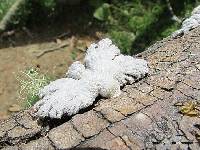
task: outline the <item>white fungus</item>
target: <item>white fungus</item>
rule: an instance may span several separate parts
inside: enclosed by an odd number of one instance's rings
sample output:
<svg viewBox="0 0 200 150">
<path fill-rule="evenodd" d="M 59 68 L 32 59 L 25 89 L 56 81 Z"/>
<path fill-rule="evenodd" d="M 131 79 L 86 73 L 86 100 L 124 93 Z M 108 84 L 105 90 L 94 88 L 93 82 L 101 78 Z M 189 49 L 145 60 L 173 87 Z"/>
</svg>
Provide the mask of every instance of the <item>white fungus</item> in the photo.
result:
<svg viewBox="0 0 200 150">
<path fill-rule="evenodd" d="M 107 39 L 103 39 L 96 44 L 92 44 L 87 50 L 83 65 L 81 62 L 75 62 L 70 66 L 68 71 L 66 74 L 66 78 L 62 78 L 52 82 L 39 91 L 39 96 L 41 100 L 37 102 L 34 106 L 36 110 L 36 115 L 40 117 L 61 118 L 65 114 L 69 116 L 76 114 L 79 110 L 87 107 L 93 104 L 95 98 L 99 95 L 106 98 L 116 97 L 120 95 L 120 86 L 123 86 L 127 84 L 131 84 L 137 80 L 144 77 L 148 73 L 148 69 L 147 62 L 142 59 L 138 59 L 120 54 L 120 50 L 114 45 L 110 39 L 106 38 Z"/>
<path fill-rule="evenodd" d="M 187 33 L 192 29 L 193 29 L 199 26 L 200 24 L 200 5 L 195 8 L 194 9 L 191 14 L 191 16 L 183 21 L 182 24 L 181 29 L 178 30 L 173 33 L 172 36 L 175 37 L 182 34 Z"/>
</svg>

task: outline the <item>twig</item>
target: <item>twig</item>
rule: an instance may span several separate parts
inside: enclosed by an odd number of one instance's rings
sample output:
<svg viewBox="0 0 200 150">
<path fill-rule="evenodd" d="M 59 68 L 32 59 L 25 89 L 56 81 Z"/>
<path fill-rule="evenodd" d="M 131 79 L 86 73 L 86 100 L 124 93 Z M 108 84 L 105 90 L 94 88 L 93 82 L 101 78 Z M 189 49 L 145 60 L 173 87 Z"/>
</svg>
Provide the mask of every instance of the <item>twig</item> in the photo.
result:
<svg viewBox="0 0 200 150">
<path fill-rule="evenodd" d="M 85 49 L 87 48 L 80 47 L 78 46 L 75 48 L 82 52 L 83 52 L 87 51 Z"/>
<path fill-rule="evenodd" d="M 57 36 L 53 37 L 53 40 L 58 39 L 64 38 L 65 37 L 69 35 L 70 33 L 71 32 L 66 32 L 64 33 L 63 33 Z"/>
<path fill-rule="evenodd" d="M 166 0 L 167 6 L 172 16 L 172 20 L 177 21 L 175 22 L 181 23 L 182 22 L 181 19 L 178 18 L 175 14 L 171 5 L 170 1 L 168 0 Z"/>
<path fill-rule="evenodd" d="M 44 55 L 44 54 L 58 50 L 60 50 L 60 49 L 68 46 L 70 44 L 68 43 L 64 43 L 54 48 L 46 49 L 44 50 L 36 56 L 38 58 Z"/>
</svg>

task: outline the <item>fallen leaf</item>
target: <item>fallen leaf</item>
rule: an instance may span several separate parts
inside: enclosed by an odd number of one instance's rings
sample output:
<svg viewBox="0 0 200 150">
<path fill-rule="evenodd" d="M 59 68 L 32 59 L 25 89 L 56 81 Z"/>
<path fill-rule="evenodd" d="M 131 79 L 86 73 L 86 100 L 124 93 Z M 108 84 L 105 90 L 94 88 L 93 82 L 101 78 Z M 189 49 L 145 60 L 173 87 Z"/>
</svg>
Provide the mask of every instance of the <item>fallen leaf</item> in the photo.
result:
<svg viewBox="0 0 200 150">
<path fill-rule="evenodd" d="M 197 103 L 196 103 L 192 101 L 188 101 L 190 102 L 186 102 L 180 107 L 180 111 L 183 115 L 194 116 L 199 116 L 199 111 L 195 108 L 197 107 Z"/>
</svg>

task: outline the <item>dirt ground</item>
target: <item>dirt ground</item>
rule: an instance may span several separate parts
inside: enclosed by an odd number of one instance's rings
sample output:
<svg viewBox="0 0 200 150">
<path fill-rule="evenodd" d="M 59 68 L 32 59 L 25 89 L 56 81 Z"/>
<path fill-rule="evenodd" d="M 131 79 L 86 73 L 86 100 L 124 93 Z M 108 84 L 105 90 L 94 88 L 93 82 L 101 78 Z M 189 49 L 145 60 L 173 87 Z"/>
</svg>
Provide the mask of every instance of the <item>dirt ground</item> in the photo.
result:
<svg viewBox="0 0 200 150">
<path fill-rule="evenodd" d="M 30 31 L 28 29 L 24 29 L 19 31 L 15 31 L 7 32 L 8 34 L 11 33 L 11 35 L 5 35 L 1 36 L 0 47 L 0 120 L 5 119 L 10 115 L 9 109 L 14 103 L 20 106 L 25 102 L 20 99 L 18 94 L 20 85 L 16 78 L 20 73 L 20 71 L 23 71 L 28 68 L 33 67 L 38 67 L 42 73 L 46 74 L 51 77 L 55 78 L 59 78 L 63 76 L 67 70 L 68 66 L 74 61 L 83 59 L 85 48 L 97 39 L 98 32 L 89 33 L 85 33 L 81 35 L 74 34 L 66 28 L 58 32 L 58 31 L 51 32 L 47 29 L 46 31 L 42 30 Z M 45 51 L 57 48 L 57 50 L 48 52 L 43 54 L 44 50 Z M 37 56 L 42 55 L 39 57 Z"/>
</svg>

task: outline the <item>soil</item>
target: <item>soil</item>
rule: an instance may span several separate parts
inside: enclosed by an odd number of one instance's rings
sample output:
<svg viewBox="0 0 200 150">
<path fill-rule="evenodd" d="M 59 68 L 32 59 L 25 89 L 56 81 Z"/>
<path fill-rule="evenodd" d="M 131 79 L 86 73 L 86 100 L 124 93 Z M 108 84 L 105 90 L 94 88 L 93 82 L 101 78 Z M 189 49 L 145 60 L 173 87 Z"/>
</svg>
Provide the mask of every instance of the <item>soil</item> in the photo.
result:
<svg viewBox="0 0 200 150">
<path fill-rule="evenodd" d="M 86 47 L 90 45 L 92 41 L 93 42 L 98 39 L 99 32 L 96 31 L 96 29 L 91 29 L 89 33 L 84 30 L 78 34 L 74 31 L 70 30 L 69 26 L 63 26 L 55 30 L 55 27 L 50 27 L 38 29 L 31 29 L 24 28 L 20 30 L 16 30 L 2 34 L 0 44 L 0 105 L 0 120 L 5 119 L 11 114 L 8 110 L 11 105 L 15 104 L 19 105 L 23 105 L 25 102 L 20 98 L 18 93 L 20 85 L 16 78 L 20 73 L 20 71 L 23 71 L 28 68 L 33 67 L 38 67 L 42 73 L 46 74 L 51 77 L 56 78 L 63 77 L 66 72 L 69 65 L 74 61 L 78 60 L 82 60 Z M 53 52 L 46 53 L 40 57 L 37 57 L 40 53 L 46 50 L 58 47 L 65 43 L 70 44 Z"/>
</svg>

